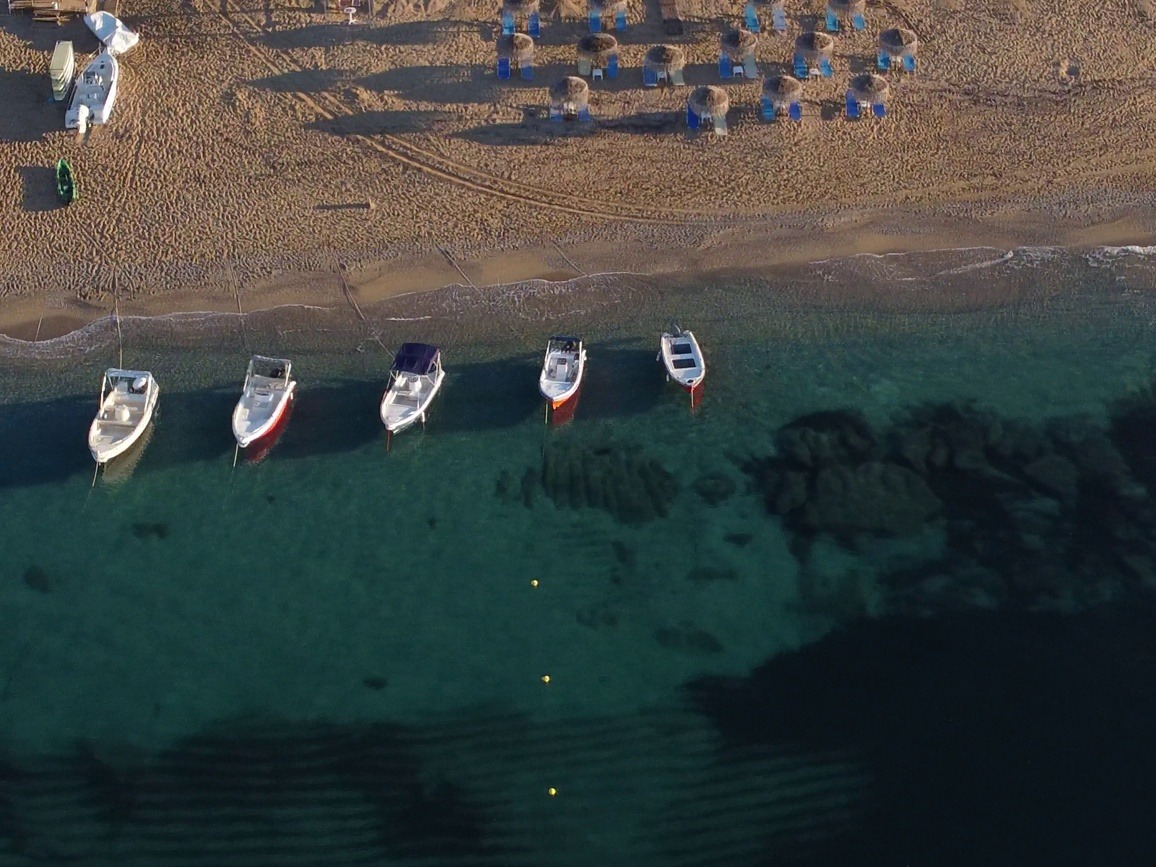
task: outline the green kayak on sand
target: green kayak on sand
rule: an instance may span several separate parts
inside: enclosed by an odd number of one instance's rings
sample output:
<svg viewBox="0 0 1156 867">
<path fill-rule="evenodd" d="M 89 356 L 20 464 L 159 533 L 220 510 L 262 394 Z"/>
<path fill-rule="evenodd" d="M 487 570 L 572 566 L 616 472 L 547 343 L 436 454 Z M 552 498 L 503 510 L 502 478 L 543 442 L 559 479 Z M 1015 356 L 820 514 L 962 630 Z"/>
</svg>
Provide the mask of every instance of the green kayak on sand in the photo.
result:
<svg viewBox="0 0 1156 867">
<path fill-rule="evenodd" d="M 58 194 L 62 202 L 66 205 L 76 200 L 79 196 L 77 185 L 69 163 L 61 158 L 56 165 L 56 178 Z"/>
</svg>

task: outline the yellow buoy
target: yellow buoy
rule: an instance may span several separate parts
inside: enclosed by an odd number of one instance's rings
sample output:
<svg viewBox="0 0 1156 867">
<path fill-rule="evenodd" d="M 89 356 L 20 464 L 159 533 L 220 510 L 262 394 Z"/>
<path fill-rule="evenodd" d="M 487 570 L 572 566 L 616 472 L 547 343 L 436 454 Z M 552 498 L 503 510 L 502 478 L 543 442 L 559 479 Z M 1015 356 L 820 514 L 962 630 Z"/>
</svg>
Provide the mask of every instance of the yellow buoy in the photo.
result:
<svg viewBox="0 0 1156 867">
<path fill-rule="evenodd" d="M 537 579 L 532 579 L 530 583 L 532 587 L 536 587 L 540 584 L 539 583 Z"/>
<path fill-rule="evenodd" d="M 551 787 L 547 789 L 548 796 L 555 797 L 557 793 L 557 790 L 553 787 Z"/>
<path fill-rule="evenodd" d="M 550 679 L 551 680 L 549 675 L 543 675 L 541 679 L 543 683 L 550 683 Z"/>
</svg>

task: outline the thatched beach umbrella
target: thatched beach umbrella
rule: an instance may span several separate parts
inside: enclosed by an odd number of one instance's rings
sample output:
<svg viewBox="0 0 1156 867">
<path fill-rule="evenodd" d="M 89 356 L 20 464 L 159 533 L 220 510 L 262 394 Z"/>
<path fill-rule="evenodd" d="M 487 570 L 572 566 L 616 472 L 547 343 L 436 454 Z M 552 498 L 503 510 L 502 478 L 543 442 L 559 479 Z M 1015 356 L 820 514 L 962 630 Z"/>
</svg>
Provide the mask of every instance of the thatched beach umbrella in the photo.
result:
<svg viewBox="0 0 1156 867">
<path fill-rule="evenodd" d="M 511 14 L 515 16 L 526 15 L 539 12 L 540 4 L 540 0 L 503 0 L 502 5 L 502 12 Z"/>
<path fill-rule="evenodd" d="M 879 40 L 880 50 L 893 58 L 898 58 L 910 56 L 915 56 L 918 46 L 918 38 L 916 32 L 903 28 L 894 28 L 883 31 L 880 35 Z"/>
<path fill-rule="evenodd" d="M 794 77 L 782 75 L 784 76 L 770 76 L 764 80 L 762 90 L 763 94 L 776 108 L 789 106 L 789 105 L 800 100 L 803 90 L 803 84 Z"/>
<path fill-rule="evenodd" d="M 724 117 L 729 109 L 729 97 L 723 88 L 711 85 L 696 88 L 691 94 L 688 100 L 688 107 L 700 118 L 704 117 L 719 118 Z"/>
<path fill-rule="evenodd" d="M 685 52 L 679 47 L 668 45 L 657 45 L 651 47 L 647 52 L 644 59 L 644 68 L 654 71 L 656 74 L 665 75 L 669 78 L 672 73 L 682 70 L 685 66 L 686 60 Z"/>
<path fill-rule="evenodd" d="M 744 29 L 737 29 L 724 34 L 720 38 L 720 50 L 722 54 L 737 63 L 742 63 L 747 56 L 752 53 L 758 42 L 758 35 Z"/>
<path fill-rule="evenodd" d="M 626 12 L 627 5 L 626 0 L 587 0 L 588 11 L 606 17 L 613 17 L 620 11 Z"/>
<path fill-rule="evenodd" d="M 586 81 L 576 76 L 568 76 L 556 82 L 550 88 L 549 95 L 551 107 L 556 107 L 564 110 L 571 109 L 575 111 L 587 106 L 588 102 L 589 87 Z"/>
<path fill-rule="evenodd" d="M 498 56 L 508 58 L 516 64 L 528 63 L 532 62 L 534 51 L 534 40 L 526 34 L 520 33 L 509 35 L 503 35 L 498 38 L 497 45 Z"/>
<path fill-rule="evenodd" d="M 594 66 L 601 67 L 606 66 L 609 58 L 618 53 L 618 43 L 616 38 L 608 33 L 599 32 L 585 35 L 578 41 L 577 48 L 578 57 L 589 60 Z"/>
<path fill-rule="evenodd" d="M 866 0 L 827 0 L 827 9 L 838 17 L 848 17 L 864 14 L 867 5 Z"/>
<path fill-rule="evenodd" d="M 823 58 L 830 59 L 833 53 L 834 41 L 829 34 L 817 32 L 804 32 L 797 37 L 795 45 L 796 52 L 809 62 L 816 62 Z"/>
<path fill-rule="evenodd" d="M 868 102 L 874 104 L 885 102 L 889 94 L 889 86 L 885 78 L 871 73 L 866 73 L 857 76 L 851 80 L 848 92 L 851 97 L 860 102 Z"/>
</svg>

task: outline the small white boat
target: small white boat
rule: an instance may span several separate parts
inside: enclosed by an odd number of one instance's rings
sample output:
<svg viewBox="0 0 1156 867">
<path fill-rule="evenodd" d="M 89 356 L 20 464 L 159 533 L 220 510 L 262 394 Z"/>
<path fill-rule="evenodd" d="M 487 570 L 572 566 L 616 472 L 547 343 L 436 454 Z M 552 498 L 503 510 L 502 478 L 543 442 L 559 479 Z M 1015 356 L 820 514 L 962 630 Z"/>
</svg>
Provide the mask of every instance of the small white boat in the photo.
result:
<svg viewBox="0 0 1156 867">
<path fill-rule="evenodd" d="M 290 360 L 253 355 L 249 363 L 241 396 L 233 412 L 232 425 L 234 435 L 239 446 L 245 448 L 273 431 L 284 417 L 295 394 L 296 383 L 291 374 L 291 364 Z"/>
<path fill-rule="evenodd" d="M 71 88 L 75 72 L 75 56 L 72 41 L 61 41 L 56 43 L 49 65 L 49 73 L 54 100 L 60 102 L 66 99 Z"/>
<path fill-rule="evenodd" d="M 159 387 L 150 372 L 115 369 L 107 370 L 103 378 L 98 412 L 90 427 L 88 438 L 90 451 L 98 464 L 104 464 L 125 452 L 140 439 L 154 415 L 159 395 Z"/>
<path fill-rule="evenodd" d="M 697 340 L 691 331 L 683 330 L 676 325 L 672 325 L 669 330 L 660 336 L 660 357 L 666 369 L 668 378 L 674 381 L 689 392 L 702 384 L 705 378 L 705 361 Z"/>
<path fill-rule="evenodd" d="M 586 354 L 581 337 L 555 336 L 549 339 L 545 353 L 539 380 L 540 394 L 549 402 L 552 409 L 557 409 L 577 394 L 581 385 L 586 361 Z"/>
<path fill-rule="evenodd" d="M 103 11 L 98 11 L 84 15 L 85 23 L 94 34 L 100 40 L 111 55 L 123 55 L 136 46 L 140 39 L 140 35 L 132 31 L 116 17 L 110 13 Z"/>
<path fill-rule="evenodd" d="M 419 420 L 424 423 L 427 410 L 444 381 L 445 373 L 442 367 L 440 350 L 436 346 L 419 343 L 406 343 L 399 350 L 392 365 L 388 385 L 380 406 L 380 417 L 388 432 L 396 433 L 406 429 Z"/>
<path fill-rule="evenodd" d="M 65 116 L 65 126 L 69 129 L 78 129 L 81 133 L 85 132 L 89 124 L 103 124 L 107 123 L 115 103 L 119 76 L 119 65 L 112 55 L 105 51 L 99 54 L 85 67 L 76 85 L 70 106 Z"/>
</svg>

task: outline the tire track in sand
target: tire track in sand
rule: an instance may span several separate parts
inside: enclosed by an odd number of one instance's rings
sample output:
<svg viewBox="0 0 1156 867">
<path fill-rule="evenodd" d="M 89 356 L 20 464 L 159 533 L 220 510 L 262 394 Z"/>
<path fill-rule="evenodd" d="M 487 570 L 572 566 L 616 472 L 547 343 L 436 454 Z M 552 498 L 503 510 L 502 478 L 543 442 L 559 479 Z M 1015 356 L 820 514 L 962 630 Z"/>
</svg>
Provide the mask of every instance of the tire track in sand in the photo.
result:
<svg viewBox="0 0 1156 867">
<path fill-rule="evenodd" d="M 684 211 L 685 217 L 671 217 L 669 207 L 659 210 L 641 206 L 577 205 L 568 196 L 551 194 L 541 188 L 524 186 L 498 178 L 471 166 L 446 158 L 387 133 L 376 136 L 348 133 L 347 138 L 411 168 L 481 194 L 532 206 L 610 221 L 678 225 L 712 225 L 722 218 L 694 211 Z M 273 74 L 303 71 L 303 67 L 260 46 L 259 41 L 267 32 L 240 9 L 231 12 L 229 0 L 220 0 L 219 7 L 211 11 L 223 20 L 252 55 Z M 330 95 L 293 92 L 292 96 L 322 119 L 334 122 L 350 115 Z"/>
</svg>

